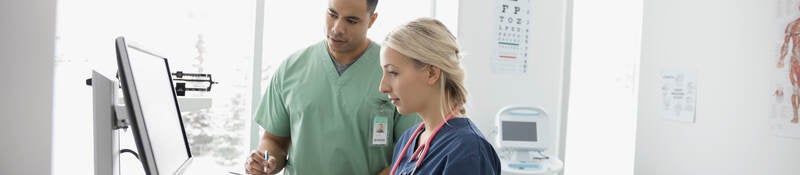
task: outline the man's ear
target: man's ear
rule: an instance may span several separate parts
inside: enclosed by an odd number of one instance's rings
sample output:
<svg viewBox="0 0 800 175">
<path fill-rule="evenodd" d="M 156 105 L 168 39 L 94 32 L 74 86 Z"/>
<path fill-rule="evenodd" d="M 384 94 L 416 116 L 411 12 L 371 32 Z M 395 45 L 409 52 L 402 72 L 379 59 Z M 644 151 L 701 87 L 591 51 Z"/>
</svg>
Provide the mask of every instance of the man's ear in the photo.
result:
<svg viewBox="0 0 800 175">
<path fill-rule="evenodd" d="M 372 28 L 371 27 L 374 23 L 376 20 L 378 16 L 378 13 L 376 12 L 372 12 L 374 13 L 370 16 L 370 20 L 368 28 Z"/>
<path fill-rule="evenodd" d="M 427 70 L 426 72 L 428 73 L 427 82 L 430 85 L 435 85 L 438 80 L 440 80 L 441 74 L 441 69 L 435 66 L 429 65 L 427 65 Z"/>
</svg>

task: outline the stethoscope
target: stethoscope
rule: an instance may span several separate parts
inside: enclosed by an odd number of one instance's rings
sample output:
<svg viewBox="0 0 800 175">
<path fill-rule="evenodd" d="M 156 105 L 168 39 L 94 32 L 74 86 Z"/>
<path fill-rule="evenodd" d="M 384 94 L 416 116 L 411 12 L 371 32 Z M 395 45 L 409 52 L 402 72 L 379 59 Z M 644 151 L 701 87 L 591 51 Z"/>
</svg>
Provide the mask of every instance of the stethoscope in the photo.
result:
<svg viewBox="0 0 800 175">
<path fill-rule="evenodd" d="M 432 131 L 431 136 L 426 140 L 424 144 L 419 145 L 417 149 L 412 153 L 412 157 L 408 160 L 410 161 L 417 160 L 416 164 L 412 170 L 411 175 L 413 175 L 418 167 L 420 166 L 424 158 L 427 154 L 430 143 L 447 121 L 453 117 L 453 113 L 459 108 L 455 108 L 452 112 L 447 115 L 442 123 Z M 396 171 L 399 167 L 401 161 L 412 142 L 414 137 L 411 137 L 404 146 L 395 163 L 392 167 L 391 171 L 389 175 L 394 175 Z M 417 127 L 412 136 L 417 136 L 424 127 L 424 122 Z"/>
</svg>

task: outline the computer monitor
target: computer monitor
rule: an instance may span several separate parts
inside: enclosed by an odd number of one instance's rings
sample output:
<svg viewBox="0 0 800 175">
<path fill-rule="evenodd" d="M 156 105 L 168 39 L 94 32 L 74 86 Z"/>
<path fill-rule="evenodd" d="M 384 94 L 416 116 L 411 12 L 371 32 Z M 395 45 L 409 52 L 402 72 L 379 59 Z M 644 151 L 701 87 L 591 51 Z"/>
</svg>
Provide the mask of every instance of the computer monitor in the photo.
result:
<svg viewBox="0 0 800 175">
<path fill-rule="evenodd" d="M 119 75 L 127 110 L 138 151 L 139 157 L 147 174 L 151 175 L 180 173 L 185 165 L 189 163 L 192 157 L 189 145 L 187 140 L 170 73 L 168 63 L 166 58 L 126 42 L 123 37 L 117 37 L 116 42 L 116 47 Z"/>
<path fill-rule="evenodd" d="M 548 126 L 548 118 L 545 112 L 541 108 L 520 106 L 512 106 L 501 109 L 497 115 L 497 119 L 498 135 L 496 136 L 498 147 L 511 149 L 522 150 L 545 151 L 548 140 L 546 135 Z"/>
</svg>

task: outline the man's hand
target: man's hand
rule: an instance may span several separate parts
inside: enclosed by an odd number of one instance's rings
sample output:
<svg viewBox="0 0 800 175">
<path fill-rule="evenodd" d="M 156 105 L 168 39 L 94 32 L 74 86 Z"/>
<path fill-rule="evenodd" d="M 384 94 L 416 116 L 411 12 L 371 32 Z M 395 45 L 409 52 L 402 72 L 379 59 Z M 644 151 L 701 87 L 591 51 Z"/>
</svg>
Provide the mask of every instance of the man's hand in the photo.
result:
<svg viewBox="0 0 800 175">
<path fill-rule="evenodd" d="M 286 152 L 291 142 L 289 137 L 281 137 L 275 136 L 265 131 L 258 149 L 255 150 L 250 153 L 245 163 L 245 171 L 247 174 L 262 175 L 274 174 L 280 172 L 286 165 L 287 156 Z M 266 161 L 264 151 L 269 151 L 269 156 Z"/>
<path fill-rule="evenodd" d="M 250 153 L 250 154 L 245 164 L 245 169 L 247 174 L 258 175 L 266 175 L 269 169 L 268 167 L 270 167 L 268 163 L 264 158 L 264 154 L 259 150 L 255 150 Z M 271 167 L 274 167 L 274 163 L 273 166 Z"/>
</svg>

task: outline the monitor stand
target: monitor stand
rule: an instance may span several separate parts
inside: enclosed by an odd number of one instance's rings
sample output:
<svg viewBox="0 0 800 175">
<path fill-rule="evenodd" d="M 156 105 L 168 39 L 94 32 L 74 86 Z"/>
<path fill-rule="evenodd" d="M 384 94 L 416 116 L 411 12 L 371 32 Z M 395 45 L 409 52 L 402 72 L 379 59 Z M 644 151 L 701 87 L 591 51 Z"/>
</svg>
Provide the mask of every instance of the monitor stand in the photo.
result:
<svg viewBox="0 0 800 175">
<path fill-rule="evenodd" d="M 96 71 L 93 71 L 92 78 L 86 81 L 87 85 L 92 86 L 93 92 L 93 108 L 94 160 L 94 175 L 120 175 L 120 166 L 119 157 L 120 151 L 119 147 L 120 129 L 125 129 L 130 125 L 127 121 L 127 115 L 124 106 L 118 106 L 116 100 L 117 98 L 115 94 L 118 89 L 119 85 L 118 81 L 110 79 Z"/>
</svg>

